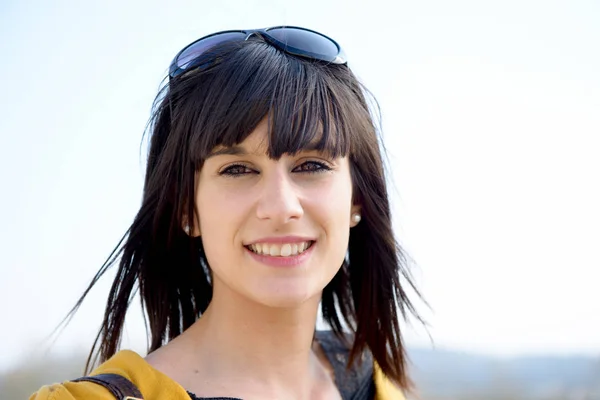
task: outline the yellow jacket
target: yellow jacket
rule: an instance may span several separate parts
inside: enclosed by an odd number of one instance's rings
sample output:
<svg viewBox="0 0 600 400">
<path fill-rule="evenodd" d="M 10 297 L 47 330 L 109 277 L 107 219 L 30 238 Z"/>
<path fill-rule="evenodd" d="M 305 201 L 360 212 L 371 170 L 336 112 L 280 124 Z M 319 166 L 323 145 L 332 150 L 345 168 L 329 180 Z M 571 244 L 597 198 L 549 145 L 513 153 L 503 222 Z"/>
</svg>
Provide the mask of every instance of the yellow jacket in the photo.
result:
<svg viewBox="0 0 600 400">
<path fill-rule="evenodd" d="M 146 400 L 191 400 L 185 389 L 173 380 L 154 368 L 135 352 L 127 350 L 122 350 L 92 372 L 92 375 L 111 373 L 118 374 L 127 378 L 137 386 Z M 29 400 L 115 400 L 114 396 L 103 386 L 89 382 L 63 382 L 65 383 L 45 386 L 31 396 Z M 382 373 L 380 369 L 375 366 L 374 371 L 374 379 L 376 387 L 376 400 L 404 400 L 404 396 Z"/>
</svg>

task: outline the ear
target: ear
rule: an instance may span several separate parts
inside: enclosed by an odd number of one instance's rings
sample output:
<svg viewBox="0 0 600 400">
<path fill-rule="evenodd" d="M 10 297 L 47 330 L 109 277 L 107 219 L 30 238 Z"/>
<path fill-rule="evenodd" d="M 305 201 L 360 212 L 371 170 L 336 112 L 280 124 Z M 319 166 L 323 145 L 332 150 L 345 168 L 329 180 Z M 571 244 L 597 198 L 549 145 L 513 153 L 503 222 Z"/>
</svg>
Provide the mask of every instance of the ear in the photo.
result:
<svg viewBox="0 0 600 400">
<path fill-rule="evenodd" d="M 350 227 L 352 228 L 356 226 L 360 222 L 361 212 L 361 206 L 359 205 L 353 205 L 351 209 L 350 220 Z"/>
<path fill-rule="evenodd" d="M 194 226 L 189 226 L 189 222 L 188 224 L 189 219 L 187 216 L 183 216 L 181 220 L 181 226 L 183 230 L 188 236 L 193 237 L 197 237 L 201 236 L 200 225 L 199 218 L 195 218 L 196 222 L 192 225 Z"/>
</svg>

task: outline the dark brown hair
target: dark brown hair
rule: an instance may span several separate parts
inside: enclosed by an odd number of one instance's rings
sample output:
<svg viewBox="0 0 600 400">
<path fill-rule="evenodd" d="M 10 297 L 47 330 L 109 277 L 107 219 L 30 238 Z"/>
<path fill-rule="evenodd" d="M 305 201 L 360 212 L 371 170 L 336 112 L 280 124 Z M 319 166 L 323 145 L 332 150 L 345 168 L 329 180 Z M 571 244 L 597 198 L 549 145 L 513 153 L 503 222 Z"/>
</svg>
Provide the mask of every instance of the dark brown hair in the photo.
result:
<svg viewBox="0 0 600 400">
<path fill-rule="evenodd" d="M 291 56 L 256 38 L 248 41 L 223 45 L 202 56 L 198 68 L 170 81 L 158 95 L 149 127 L 150 142 L 142 204 L 132 224 L 119 244 L 98 272 L 71 312 L 71 317 L 93 286 L 112 264 L 118 264 L 118 270 L 109 295 L 101 328 L 92 348 L 86 369 L 99 359 L 104 362 L 118 350 L 128 307 L 138 288 L 149 330 L 149 351 L 153 351 L 180 334 L 197 320 L 207 308 L 212 296 L 210 269 L 205 256 L 201 239 L 188 237 L 182 229 L 183 222 L 192 226 L 197 223 L 194 207 L 195 173 L 202 167 L 204 158 L 218 145 L 229 146 L 242 142 L 266 116 L 269 122 L 268 156 L 276 159 L 287 153 L 293 154 L 316 142 L 318 149 L 335 156 L 349 156 L 355 203 L 361 205 L 362 222 L 351 230 L 347 257 L 334 279 L 324 288 L 321 305 L 324 318 L 340 337 L 345 325 L 353 332 L 350 363 L 365 350 L 369 350 L 385 375 L 404 389 L 409 388 L 406 353 L 400 327 L 400 318 L 410 313 L 418 317 L 401 280 L 418 294 L 407 269 L 404 254 L 394 237 L 379 136 L 367 102 L 366 92 L 347 66 L 330 64 Z"/>
</svg>

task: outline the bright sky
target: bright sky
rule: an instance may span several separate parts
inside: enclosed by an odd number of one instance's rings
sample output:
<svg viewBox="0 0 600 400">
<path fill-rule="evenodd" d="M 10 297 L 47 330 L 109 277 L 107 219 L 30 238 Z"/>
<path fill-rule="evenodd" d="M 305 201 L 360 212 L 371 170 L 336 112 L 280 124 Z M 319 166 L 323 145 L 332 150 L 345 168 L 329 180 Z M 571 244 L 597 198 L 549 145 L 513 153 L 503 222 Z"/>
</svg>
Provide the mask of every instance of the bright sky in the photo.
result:
<svg viewBox="0 0 600 400">
<path fill-rule="evenodd" d="M 46 2 L 3 1 L 0 7 L 0 76 L 3 95 L 0 101 L 0 174 L 3 190 L 0 200 L 1 225 L 0 302 L 2 309 L 0 337 L 0 367 L 6 367 L 23 353 L 40 352 L 50 344 L 45 339 L 68 311 L 131 222 L 140 201 L 144 162 L 140 142 L 153 98 L 173 56 L 183 46 L 202 35 L 223 29 L 254 28 L 284 24 L 305 26 L 333 36 L 345 49 L 353 69 L 379 100 L 393 175 L 395 220 L 399 236 L 415 262 L 415 276 L 433 311 L 420 306 L 436 346 L 505 355 L 536 352 L 563 353 L 567 352 L 600 353 L 600 304 L 598 292 L 600 273 L 600 31 L 600 3 L 594 0 L 416 1 L 275 0 Z M 98 328 L 112 274 L 99 285 L 55 344 L 57 351 L 88 347 Z M 139 311 L 132 315 L 125 345 L 141 349 L 143 326 Z M 423 329 L 406 331 L 411 344 L 431 344 Z"/>
</svg>

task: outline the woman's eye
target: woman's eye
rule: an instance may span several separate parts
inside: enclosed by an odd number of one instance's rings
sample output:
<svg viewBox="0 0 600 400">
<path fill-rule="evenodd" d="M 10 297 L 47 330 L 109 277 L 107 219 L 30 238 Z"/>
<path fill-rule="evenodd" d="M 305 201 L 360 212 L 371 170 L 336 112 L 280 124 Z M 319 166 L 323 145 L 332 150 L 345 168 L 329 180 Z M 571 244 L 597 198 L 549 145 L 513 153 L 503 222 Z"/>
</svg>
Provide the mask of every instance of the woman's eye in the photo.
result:
<svg viewBox="0 0 600 400">
<path fill-rule="evenodd" d="M 322 172 L 327 171 L 331 169 L 330 167 L 323 163 L 315 161 L 307 161 L 300 165 L 295 168 L 294 168 L 293 172 L 309 172 L 307 173 Z"/>
<path fill-rule="evenodd" d="M 231 176 L 235 177 L 244 175 L 255 172 L 246 166 L 242 165 L 231 165 L 226 168 L 219 173 L 220 175 Z"/>
<path fill-rule="evenodd" d="M 315 161 L 307 161 L 295 167 L 291 172 L 300 173 L 314 173 L 328 171 L 332 169 L 326 164 L 321 162 Z M 244 165 L 240 164 L 236 164 L 228 166 L 219 172 L 219 175 L 233 177 L 239 177 L 251 174 L 257 173 L 256 171 Z"/>
</svg>

